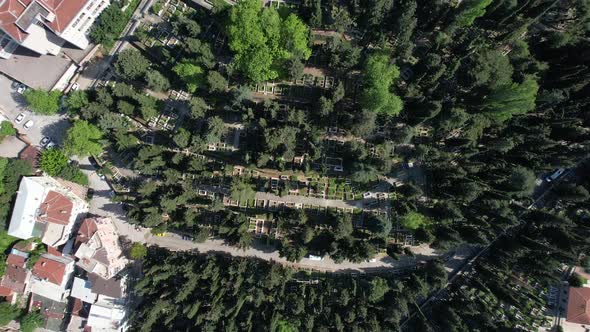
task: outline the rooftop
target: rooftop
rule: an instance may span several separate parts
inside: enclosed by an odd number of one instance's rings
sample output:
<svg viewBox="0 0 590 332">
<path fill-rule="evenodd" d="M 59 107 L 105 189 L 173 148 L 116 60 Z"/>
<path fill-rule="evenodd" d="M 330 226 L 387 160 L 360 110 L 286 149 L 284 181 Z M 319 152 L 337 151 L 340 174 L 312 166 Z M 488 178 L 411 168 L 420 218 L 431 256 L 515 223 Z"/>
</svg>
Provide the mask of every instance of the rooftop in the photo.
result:
<svg viewBox="0 0 590 332">
<path fill-rule="evenodd" d="M 35 264 L 32 270 L 33 275 L 41 279 L 46 280 L 52 283 L 57 285 L 61 285 L 65 274 L 68 263 L 68 258 L 63 257 L 59 257 L 48 254 L 43 254 Z"/>
<path fill-rule="evenodd" d="M 567 309 L 567 321 L 572 323 L 583 324 L 587 325 L 590 324 L 590 288 L 584 287 L 577 288 L 571 287 L 569 291 L 569 297 Z"/>
</svg>

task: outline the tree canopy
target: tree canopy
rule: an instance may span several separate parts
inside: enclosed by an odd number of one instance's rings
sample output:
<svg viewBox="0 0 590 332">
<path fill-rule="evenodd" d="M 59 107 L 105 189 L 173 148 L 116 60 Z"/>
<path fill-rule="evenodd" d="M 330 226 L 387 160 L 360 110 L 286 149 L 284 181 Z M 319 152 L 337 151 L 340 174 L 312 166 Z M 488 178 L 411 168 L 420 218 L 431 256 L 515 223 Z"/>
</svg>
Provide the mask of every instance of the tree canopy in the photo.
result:
<svg viewBox="0 0 590 332">
<path fill-rule="evenodd" d="M 100 155 L 103 150 L 103 147 L 101 141 L 103 135 L 99 128 L 84 120 L 80 120 L 75 122 L 73 126 L 67 131 L 65 140 L 64 141 L 64 149 L 67 153 L 83 157 L 91 155 Z"/>
<path fill-rule="evenodd" d="M 39 114 L 46 115 L 52 115 L 57 113 L 60 109 L 60 99 L 62 95 L 60 91 L 57 90 L 47 91 L 39 89 L 27 89 L 23 94 L 27 103 L 32 111 Z"/>
</svg>

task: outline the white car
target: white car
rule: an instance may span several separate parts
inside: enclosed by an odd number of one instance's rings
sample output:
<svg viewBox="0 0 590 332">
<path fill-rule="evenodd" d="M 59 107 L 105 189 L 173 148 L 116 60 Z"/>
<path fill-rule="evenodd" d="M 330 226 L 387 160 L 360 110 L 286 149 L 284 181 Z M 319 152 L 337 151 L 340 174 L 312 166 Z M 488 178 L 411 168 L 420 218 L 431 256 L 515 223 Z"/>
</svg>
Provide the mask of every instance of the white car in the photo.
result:
<svg viewBox="0 0 590 332">
<path fill-rule="evenodd" d="M 47 144 L 46 148 L 48 149 L 53 148 L 57 145 L 53 142 L 51 141 Z"/>
<path fill-rule="evenodd" d="M 550 182 L 557 179 L 558 178 L 565 172 L 565 169 L 561 168 L 559 169 L 558 169 L 546 178 L 546 181 L 549 182 Z"/>
<path fill-rule="evenodd" d="M 51 141 L 52 140 L 48 137 L 46 136 L 42 138 L 40 142 L 40 146 L 43 147 L 47 146 Z"/>
<path fill-rule="evenodd" d="M 25 116 L 25 114 L 24 113 L 20 113 L 20 115 L 19 113 L 15 119 L 15 123 L 19 124 L 24 120 Z"/>
<path fill-rule="evenodd" d="M 22 126 L 26 129 L 30 129 L 32 126 L 33 128 L 34 122 L 31 120 L 28 121 Z"/>
<path fill-rule="evenodd" d="M 71 89 L 71 91 L 75 91 L 79 90 L 80 85 L 79 84 L 78 82 L 74 82 L 76 83 L 72 84 Z"/>
<path fill-rule="evenodd" d="M 24 84 L 20 84 L 17 89 L 17 91 L 19 94 L 23 94 L 26 90 L 27 88 Z"/>
</svg>

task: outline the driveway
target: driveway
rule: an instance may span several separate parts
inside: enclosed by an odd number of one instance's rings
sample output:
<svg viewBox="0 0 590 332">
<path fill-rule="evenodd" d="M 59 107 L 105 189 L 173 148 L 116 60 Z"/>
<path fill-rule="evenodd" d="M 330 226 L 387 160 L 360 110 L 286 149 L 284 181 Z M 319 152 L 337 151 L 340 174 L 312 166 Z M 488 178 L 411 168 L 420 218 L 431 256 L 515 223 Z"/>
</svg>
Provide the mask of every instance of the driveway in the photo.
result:
<svg viewBox="0 0 590 332">
<path fill-rule="evenodd" d="M 0 74 L 0 111 L 5 117 L 11 121 L 13 125 L 18 131 L 21 139 L 33 145 L 38 146 L 41 139 L 45 136 L 49 136 L 52 140 L 58 144 L 62 144 L 65 133 L 70 125 L 67 117 L 63 114 L 49 116 L 39 115 L 33 113 L 27 109 L 26 103 L 22 95 L 19 94 L 11 88 L 12 80 Z M 22 123 L 17 124 L 13 121 L 19 113 L 24 113 L 25 117 Z M 32 120 L 34 123 L 33 127 L 27 130 L 22 125 L 29 120 Z"/>
</svg>

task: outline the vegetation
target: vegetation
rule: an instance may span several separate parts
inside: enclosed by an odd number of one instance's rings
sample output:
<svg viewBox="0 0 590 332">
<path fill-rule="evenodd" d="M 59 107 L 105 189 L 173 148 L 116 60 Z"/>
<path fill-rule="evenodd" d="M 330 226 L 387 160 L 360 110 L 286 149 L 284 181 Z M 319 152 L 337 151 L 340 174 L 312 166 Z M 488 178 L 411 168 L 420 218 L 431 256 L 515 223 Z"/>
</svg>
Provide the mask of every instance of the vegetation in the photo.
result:
<svg viewBox="0 0 590 332">
<path fill-rule="evenodd" d="M 0 302 L 0 325 L 4 326 L 6 325 L 11 321 L 15 320 L 21 315 L 21 311 L 18 307 L 14 306 L 7 302 Z"/>
<path fill-rule="evenodd" d="M 129 6 L 123 12 L 121 9 L 121 2 L 115 1 L 110 4 L 99 16 L 96 23 L 93 26 L 89 35 L 92 41 L 97 44 L 102 44 L 106 49 L 110 49 L 121 34 L 139 3 L 137 0 L 133 0 Z"/>
<path fill-rule="evenodd" d="M 0 124 L 0 142 L 7 136 L 15 136 L 17 133 L 17 131 L 12 125 L 9 121 L 2 121 Z"/>
<path fill-rule="evenodd" d="M 83 185 L 88 185 L 88 177 L 77 167 L 70 163 L 69 159 L 62 149 L 47 149 L 42 152 L 39 159 L 39 166 L 42 171 L 51 176 L 61 177 L 66 180 L 74 182 Z"/>
<path fill-rule="evenodd" d="M 23 316 L 20 320 L 20 331 L 25 332 L 32 332 L 37 328 L 43 326 L 45 319 L 43 315 L 41 313 L 32 311 Z"/>
<path fill-rule="evenodd" d="M 131 247 L 130 250 L 130 257 L 137 260 L 145 258 L 147 254 L 147 247 L 141 243 L 137 242 L 134 242 Z"/>
<path fill-rule="evenodd" d="M 310 275 L 283 267 L 279 265 L 248 258 L 229 258 L 225 256 L 170 252 L 158 248 L 151 250 L 144 263 L 145 276 L 135 286 L 136 292 L 144 298 L 144 304 L 133 313 L 132 324 L 139 330 L 147 331 L 160 330 L 172 330 L 177 331 L 193 328 L 200 330 L 298 330 L 315 331 L 335 328 L 341 331 L 346 327 L 356 330 L 398 330 L 400 322 L 418 297 L 425 295 L 430 287 L 438 287 L 446 281 L 446 274 L 439 264 L 430 262 L 424 271 L 412 274 L 400 279 L 390 275 L 353 277 L 345 274 L 335 275 Z"/>
<path fill-rule="evenodd" d="M 100 141 L 102 137 L 102 132 L 95 126 L 83 120 L 74 123 L 72 127 L 68 129 L 64 143 L 64 150 L 69 154 L 80 156 L 82 157 L 90 155 L 100 155 L 103 149 L 102 145 Z"/>
<path fill-rule="evenodd" d="M 235 54 L 234 61 L 236 68 L 252 81 L 259 82 L 278 78 L 282 67 L 287 60 L 294 58 L 306 60 L 310 57 L 311 51 L 308 46 L 308 28 L 296 15 L 292 14 L 283 19 L 273 7 L 263 8 L 258 1 L 254 0 L 241 1 L 231 8 L 229 17 L 228 34 L 230 48 Z"/>
<path fill-rule="evenodd" d="M 22 160 L 16 159 L 12 159 L 0 158 L 0 222 L 4 230 L 4 228 L 8 225 L 9 217 L 13 201 L 15 198 L 19 183 L 21 177 L 31 175 L 32 171 L 30 164 Z M 0 244 L 5 244 L 5 241 L 10 241 L 11 237 L 4 237 L 1 238 Z"/>
<path fill-rule="evenodd" d="M 48 91 L 36 89 L 27 89 L 23 94 L 27 103 L 32 111 L 39 114 L 46 115 L 52 115 L 57 113 L 60 109 L 60 99 L 62 95 L 60 91 L 56 90 Z"/>
</svg>

